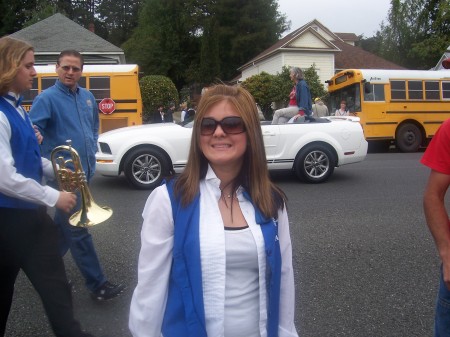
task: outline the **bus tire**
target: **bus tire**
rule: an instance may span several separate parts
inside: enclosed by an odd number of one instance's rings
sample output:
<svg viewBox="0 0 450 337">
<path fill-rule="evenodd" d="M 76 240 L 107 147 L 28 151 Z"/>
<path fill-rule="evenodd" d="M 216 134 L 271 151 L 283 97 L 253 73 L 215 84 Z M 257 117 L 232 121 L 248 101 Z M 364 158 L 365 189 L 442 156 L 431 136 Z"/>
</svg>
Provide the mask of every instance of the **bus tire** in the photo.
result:
<svg viewBox="0 0 450 337">
<path fill-rule="evenodd" d="M 422 134 L 418 126 L 412 123 L 406 123 L 399 126 L 396 132 L 396 145 L 398 149 L 402 152 L 417 152 L 422 143 Z"/>
<path fill-rule="evenodd" d="M 302 149 L 299 153 L 294 163 L 294 170 L 298 178 L 303 181 L 309 183 L 321 183 L 325 181 L 330 177 L 334 170 L 335 164 L 334 154 L 328 148 L 328 147 L 322 144 L 311 144 Z"/>
<path fill-rule="evenodd" d="M 134 187 L 138 189 L 152 189 L 160 185 L 165 176 L 170 169 L 168 161 L 165 156 L 160 150 L 153 148 L 140 148 L 133 151 L 128 155 L 124 165 L 124 173 L 129 183 Z"/>
</svg>

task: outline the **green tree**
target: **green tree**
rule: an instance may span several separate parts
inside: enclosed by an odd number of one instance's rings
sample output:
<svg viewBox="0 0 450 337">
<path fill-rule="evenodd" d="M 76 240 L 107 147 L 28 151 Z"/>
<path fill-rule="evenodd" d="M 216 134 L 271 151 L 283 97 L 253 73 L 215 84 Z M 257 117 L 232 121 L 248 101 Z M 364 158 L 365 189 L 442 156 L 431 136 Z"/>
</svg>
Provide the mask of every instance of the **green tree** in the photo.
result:
<svg viewBox="0 0 450 337">
<path fill-rule="evenodd" d="M 124 49 L 128 60 L 138 63 L 145 74 L 156 74 L 170 77 L 177 87 L 181 88 L 185 82 L 186 70 L 190 65 L 192 61 L 192 53 L 196 54 L 199 50 L 198 43 L 191 34 L 191 30 L 189 24 L 190 20 L 189 1 L 183 2 L 176 0 L 146 0 L 143 6 L 139 19 L 138 25 L 131 38 L 122 45 Z"/>
<path fill-rule="evenodd" d="M 391 0 L 391 7 L 388 14 L 387 22 L 380 25 L 380 29 L 372 39 L 371 41 L 361 43 L 362 47 L 406 68 L 417 69 L 429 69 L 435 66 L 437 61 L 450 44 L 450 2 L 446 0 Z"/>
<path fill-rule="evenodd" d="M 211 1 L 207 0 L 187 0 L 182 2 L 177 0 L 145 0 L 139 18 L 138 25 L 131 37 L 123 45 L 128 60 L 138 63 L 146 74 L 157 74 L 169 76 L 179 88 L 190 82 L 208 83 L 217 79 L 230 80 L 237 74 L 237 68 L 277 41 L 281 34 L 289 27 L 285 16 L 279 14 L 276 0 L 254 0 L 250 1 L 232 0 Z"/>
<path fill-rule="evenodd" d="M 138 20 L 138 12 L 143 0 L 102 0 L 98 7 L 97 11 L 100 19 L 105 25 L 108 32 L 108 41 L 118 46 L 122 45 L 127 40 L 131 37 L 132 32 L 136 28 Z"/>
<path fill-rule="evenodd" d="M 326 96 L 327 92 L 324 87 L 324 86 L 320 81 L 320 79 L 317 72 L 315 64 L 314 64 L 310 66 L 310 67 L 303 71 L 304 75 L 304 78 L 308 85 L 309 86 L 312 100 L 316 97 L 321 97 Z"/>
<path fill-rule="evenodd" d="M 36 7 L 39 1 L 35 0 L 13 0 L 9 1 L 3 0 L 0 3 L 0 36 L 13 33 L 23 28 L 24 25 L 32 16 L 33 11 Z"/>
<path fill-rule="evenodd" d="M 144 77 L 139 81 L 143 105 L 143 122 L 150 122 L 152 118 L 153 113 L 156 112 L 158 107 L 162 105 L 166 107 L 172 102 L 178 105 L 179 99 L 177 90 L 173 82 L 167 77 L 159 75 L 149 75 Z"/>
</svg>

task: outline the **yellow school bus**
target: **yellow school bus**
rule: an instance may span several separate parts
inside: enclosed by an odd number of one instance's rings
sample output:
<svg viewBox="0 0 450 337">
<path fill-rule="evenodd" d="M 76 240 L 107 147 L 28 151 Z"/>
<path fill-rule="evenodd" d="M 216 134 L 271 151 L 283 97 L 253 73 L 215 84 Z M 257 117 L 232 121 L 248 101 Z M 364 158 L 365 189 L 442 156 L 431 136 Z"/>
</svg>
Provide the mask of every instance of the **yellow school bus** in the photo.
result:
<svg viewBox="0 0 450 337">
<path fill-rule="evenodd" d="M 426 146 L 429 139 L 431 139 L 443 121 L 450 118 L 450 70 L 429 71 L 409 70 L 346 69 L 340 72 L 327 81 L 330 98 L 328 103 L 331 114 L 339 107 L 341 100 L 345 100 L 350 113 L 359 117 L 367 140 L 373 142 L 377 141 L 382 144 L 388 144 L 393 141 L 399 150 L 406 152 L 415 152 L 422 146 Z"/>
<path fill-rule="evenodd" d="M 121 64 L 119 65 L 85 65 L 79 83 L 83 87 L 91 91 L 95 98 L 99 107 L 100 133 L 122 127 L 142 124 L 142 102 L 138 79 L 139 73 L 138 66 L 133 64 Z M 31 107 L 33 99 L 43 90 L 53 85 L 57 77 L 55 70 L 55 65 L 49 65 L 47 66 L 35 66 L 37 74 L 34 80 L 32 89 L 24 93 L 23 107 L 28 111 Z"/>
</svg>

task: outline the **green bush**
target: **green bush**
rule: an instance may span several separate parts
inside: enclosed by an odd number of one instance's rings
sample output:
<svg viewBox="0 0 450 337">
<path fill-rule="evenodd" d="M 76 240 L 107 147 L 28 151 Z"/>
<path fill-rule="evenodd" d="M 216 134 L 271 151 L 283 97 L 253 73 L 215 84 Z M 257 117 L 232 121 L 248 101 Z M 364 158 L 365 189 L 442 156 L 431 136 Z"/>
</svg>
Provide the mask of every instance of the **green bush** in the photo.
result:
<svg viewBox="0 0 450 337">
<path fill-rule="evenodd" d="M 159 106 L 163 105 L 166 110 L 172 101 L 177 107 L 179 102 L 178 92 L 173 82 L 167 77 L 159 75 L 149 75 L 144 77 L 139 81 L 143 104 L 143 120 L 146 124 L 151 121 L 153 115 L 157 110 Z"/>
<path fill-rule="evenodd" d="M 271 106 L 273 102 L 277 101 L 280 94 L 278 86 L 279 82 L 276 75 L 271 75 L 265 72 L 261 72 L 260 74 L 254 75 L 248 78 L 243 82 L 242 81 L 242 86 L 248 90 L 253 96 L 256 102 L 260 107 L 266 120 L 272 119 L 273 111 Z"/>
</svg>

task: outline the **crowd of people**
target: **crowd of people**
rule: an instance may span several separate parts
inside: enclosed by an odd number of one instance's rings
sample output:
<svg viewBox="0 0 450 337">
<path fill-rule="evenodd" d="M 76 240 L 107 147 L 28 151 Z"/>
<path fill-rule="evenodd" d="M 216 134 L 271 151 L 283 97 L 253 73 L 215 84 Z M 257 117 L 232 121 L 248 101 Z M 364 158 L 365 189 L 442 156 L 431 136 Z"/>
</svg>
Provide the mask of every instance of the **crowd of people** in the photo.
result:
<svg viewBox="0 0 450 337">
<path fill-rule="evenodd" d="M 133 336 L 196 337 L 219 336 L 230 337 L 298 337 L 295 325 L 295 286 L 286 194 L 270 180 L 257 106 L 251 94 L 242 87 L 219 84 L 210 87 L 202 93 L 197 110 L 190 111 L 185 103 L 180 106 L 182 123 L 195 119 L 192 131 L 191 148 L 185 170 L 180 175 L 167 177 L 165 183 L 151 192 L 144 207 L 138 270 L 138 283 L 134 290 L 130 306 L 129 327 Z M 55 69 L 57 78 L 54 84 L 36 97 L 29 115 L 21 105 L 21 94 L 30 89 L 36 74 L 34 67 L 34 48 L 28 43 L 5 36 L 0 41 L 0 186 L 0 309 L 0 336 L 4 336 L 13 297 L 15 281 L 20 270 L 24 272 L 39 295 L 54 334 L 61 337 L 91 337 L 74 317 L 70 282 L 65 271 L 63 256 L 70 250 L 92 299 L 96 301 L 112 300 L 123 292 L 125 285 L 111 282 L 104 274 L 91 235 L 86 227 L 77 227 L 69 224 L 69 217 L 80 208 L 82 197 L 79 192 L 65 191 L 55 182 L 55 173 L 50 159 L 53 149 L 70 139 L 72 147 L 79 153 L 82 168 L 88 184 L 94 173 L 99 124 L 98 108 L 93 94 L 79 85 L 84 63 L 83 56 L 76 50 L 64 50 L 57 56 Z M 450 185 L 450 120 L 446 120 L 434 136 L 422 159 L 422 163 L 431 169 L 424 196 L 424 213 L 442 261 L 441 278 L 435 317 L 435 336 L 449 336 L 450 270 L 450 223 L 444 197 Z M 309 89 L 300 67 L 289 70 L 293 86 L 289 96 L 289 107 L 275 111 L 273 124 L 300 118 L 306 121 L 330 115 L 321 98 L 316 98 L 313 105 Z M 153 121 L 160 123 L 172 122 L 176 104 L 171 103 L 166 111 L 160 106 Z M 346 100 L 342 100 L 336 116 L 347 116 Z M 57 208 L 53 220 L 47 213 L 48 206 Z"/>
</svg>

